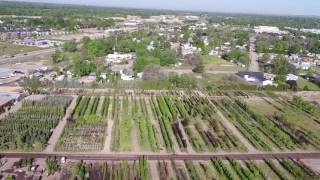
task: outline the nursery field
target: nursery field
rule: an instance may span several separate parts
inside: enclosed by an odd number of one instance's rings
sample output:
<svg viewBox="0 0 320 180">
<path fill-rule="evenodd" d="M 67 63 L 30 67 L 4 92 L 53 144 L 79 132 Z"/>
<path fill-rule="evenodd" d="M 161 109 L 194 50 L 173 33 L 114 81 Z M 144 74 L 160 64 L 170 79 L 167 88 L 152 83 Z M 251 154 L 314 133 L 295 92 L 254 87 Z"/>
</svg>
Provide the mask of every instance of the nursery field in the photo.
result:
<svg viewBox="0 0 320 180">
<path fill-rule="evenodd" d="M 55 149 L 59 151 L 74 151 L 79 152 L 94 151 L 98 152 L 104 149 L 108 149 L 112 152 L 177 152 L 194 153 L 217 152 L 245 152 L 249 150 L 240 139 L 245 139 L 258 151 L 319 150 L 320 146 L 320 131 L 319 118 L 320 113 L 317 106 L 300 98 L 286 99 L 267 96 L 261 97 L 249 98 L 248 94 L 237 92 L 238 98 L 222 94 L 216 97 L 207 98 L 196 93 L 188 95 L 173 92 L 160 95 L 135 96 L 126 94 L 118 96 L 78 96 L 76 107 L 69 118 Z M 226 127 L 226 121 L 231 122 L 239 133 L 234 133 L 230 126 Z M 106 136 L 111 136 L 109 142 Z M 242 137 L 238 137 L 240 132 Z"/>
<path fill-rule="evenodd" d="M 149 161 L 142 156 L 139 160 L 131 161 L 112 161 L 96 162 L 92 163 L 83 161 L 72 164 L 64 170 L 62 178 L 65 179 L 83 179 L 83 177 L 87 177 L 90 179 L 100 180 L 123 179 L 139 179 L 143 180 L 156 179 L 165 180 L 169 179 L 178 180 L 190 180 L 211 179 L 215 179 L 236 180 L 234 179 L 248 180 L 255 179 L 260 180 L 269 179 L 278 180 L 313 179 L 318 179 L 319 175 L 307 166 L 301 160 L 289 159 L 263 160 L 255 161 L 227 159 L 229 160 L 216 159 L 212 159 L 208 161 L 181 161 Z"/>
<path fill-rule="evenodd" d="M 104 145 L 105 133 L 107 125 L 107 118 L 110 98 L 106 97 L 102 97 L 94 96 L 90 97 L 86 96 L 79 96 L 77 100 L 77 104 L 71 115 L 72 116 L 67 119 L 67 123 L 60 138 L 55 146 L 55 150 L 60 151 L 75 151 L 73 152 L 82 151 L 97 151 L 102 149 Z M 98 111 L 99 104 L 101 105 Z"/>
<path fill-rule="evenodd" d="M 171 96 L 161 96 L 153 97 L 152 100 L 153 108 L 158 119 L 161 131 L 167 150 L 172 150 L 174 142 L 177 143 L 181 151 L 186 151 L 190 148 L 190 144 L 193 151 L 200 152 L 229 151 L 245 151 L 246 149 L 234 135 L 227 129 L 223 125 L 213 106 L 209 102 L 207 99 L 196 95 L 188 96 L 178 96 L 175 95 Z"/>
<path fill-rule="evenodd" d="M 63 170 L 62 175 L 59 179 L 81 179 L 104 180 L 121 180 L 134 179 L 147 180 L 152 179 L 151 175 L 149 162 L 142 156 L 139 160 L 131 161 L 108 161 L 96 163 L 91 163 L 82 161 L 71 164 Z"/>
<path fill-rule="evenodd" d="M 196 93 L 189 94 L 174 92 L 169 92 L 160 94 L 142 95 L 123 94 L 119 95 L 91 96 L 79 95 L 76 100 L 76 105 L 69 115 L 57 141 L 54 150 L 60 152 L 91 152 L 104 153 L 121 152 L 144 153 L 152 152 L 157 153 L 199 153 L 265 151 L 318 151 L 320 147 L 320 113 L 319 106 L 298 97 L 289 98 L 263 95 L 250 97 L 251 93 L 234 92 L 237 96 L 221 93 L 209 97 Z M 21 109 L 8 115 L 0 121 L 0 150 L 28 151 L 43 151 L 53 131 L 61 119 L 65 116 L 66 109 L 73 98 L 66 96 L 45 96 L 40 100 L 23 100 Z"/>
<path fill-rule="evenodd" d="M 259 150 L 265 151 L 284 150 L 319 150 L 320 146 L 320 128 L 319 119 L 320 119 L 318 107 L 311 103 L 296 97 L 291 100 L 280 98 L 275 98 L 267 97 L 248 99 L 243 100 L 235 98 L 223 97 L 225 98 L 213 99 L 212 101 L 227 118 L 232 122 L 245 138 L 247 138 L 252 145 Z"/>
<path fill-rule="evenodd" d="M 217 159 L 213 159 L 210 161 L 183 161 L 179 163 L 173 161 L 172 165 L 174 170 L 174 175 L 171 177 L 178 179 L 188 179 L 192 180 L 203 179 L 225 179 L 229 180 L 236 179 L 247 180 L 256 179 L 280 179 L 284 180 L 295 179 L 316 179 L 320 176 L 304 165 L 301 161 L 297 160 L 285 159 L 272 160 L 254 161 L 242 161 L 230 159 L 226 160 Z M 169 177 L 169 175 L 165 174 L 167 165 L 166 163 L 159 163 L 160 175 Z"/>
<path fill-rule="evenodd" d="M 154 117 L 150 109 L 148 99 L 142 97 L 124 96 L 119 97 L 113 97 L 112 104 L 112 121 L 113 119 L 112 140 L 111 149 L 114 151 L 131 151 L 133 150 L 152 151 L 156 152 L 160 150 L 159 138 L 157 129 L 156 128 L 156 122 L 154 121 Z"/>
<path fill-rule="evenodd" d="M 42 151 L 45 147 L 47 142 L 51 135 L 52 131 L 57 125 L 62 118 L 64 117 L 66 109 L 71 102 L 72 97 L 66 96 L 47 96 L 40 100 L 22 100 L 22 107 L 16 112 L 8 115 L 3 119 L 0 120 L 0 150 L 25 151 Z"/>
<path fill-rule="evenodd" d="M 125 96 L 121 97 L 113 98 L 112 107 L 113 132 L 112 151 L 128 151 L 137 150 L 158 152 L 165 149 L 168 152 L 204 152 L 227 151 L 246 151 L 246 149 L 237 138 L 227 129 L 223 125 L 217 114 L 206 98 L 195 96 L 190 97 L 173 95 L 166 95 L 162 96 L 136 97 L 129 97 Z M 135 147 L 135 139 L 138 139 L 138 143 L 139 147 Z"/>
<path fill-rule="evenodd" d="M 101 151 L 106 146 L 113 152 L 213 152 L 224 151 L 245 152 L 247 149 L 231 131 L 225 127 L 212 104 L 205 98 L 197 95 L 187 96 L 174 94 L 147 96 L 131 96 L 127 95 L 119 96 L 79 96 L 77 100 L 77 104 L 67 122 L 62 134 L 55 147 L 55 151 L 74 151 L 78 152 L 93 151 Z M 111 136 L 111 141 L 105 145 L 107 135 Z M 110 123 L 111 128 L 107 128 Z"/>
</svg>

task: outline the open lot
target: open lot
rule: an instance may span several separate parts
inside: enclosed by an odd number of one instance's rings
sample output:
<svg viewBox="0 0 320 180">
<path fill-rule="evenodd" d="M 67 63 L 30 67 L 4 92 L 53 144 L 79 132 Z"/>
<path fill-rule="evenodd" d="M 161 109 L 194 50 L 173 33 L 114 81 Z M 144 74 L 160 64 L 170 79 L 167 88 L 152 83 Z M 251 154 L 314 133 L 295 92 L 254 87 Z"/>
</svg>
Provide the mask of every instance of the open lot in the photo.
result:
<svg viewBox="0 0 320 180">
<path fill-rule="evenodd" d="M 300 78 L 297 80 L 298 88 L 298 89 L 303 90 L 319 91 L 320 89 L 320 87 L 313 83 L 307 80 Z M 304 88 L 306 87 L 307 89 Z"/>
<path fill-rule="evenodd" d="M 10 44 L 0 43 L 0 56 L 1 56 L 5 55 L 10 56 L 22 53 L 27 53 L 33 51 L 40 50 L 41 48 L 36 47 L 32 46 L 28 46 L 20 45 Z"/>
<path fill-rule="evenodd" d="M 235 72 L 245 70 L 245 68 L 243 67 L 241 67 L 233 63 L 227 61 L 215 56 L 211 56 L 207 55 L 208 56 L 202 56 L 203 62 L 204 60 L 205 68 L 208 71 L 230 71 Z"/>
</svg>

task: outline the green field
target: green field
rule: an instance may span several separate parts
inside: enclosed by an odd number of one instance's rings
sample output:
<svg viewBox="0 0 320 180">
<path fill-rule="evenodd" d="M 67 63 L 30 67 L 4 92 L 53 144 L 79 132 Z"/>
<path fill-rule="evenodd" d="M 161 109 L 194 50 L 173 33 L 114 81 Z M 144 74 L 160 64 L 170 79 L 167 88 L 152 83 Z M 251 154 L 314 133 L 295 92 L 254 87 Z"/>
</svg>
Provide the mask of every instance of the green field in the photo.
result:
<svg viewBox="0 0 320 180">
<path fill-rule="evenodd" d="M 216 56 L 214 56 L 206 55 L 201 57 L 205 65 L 206 70 L 211 71 L 238 71 L 245 70 L 245 68 L 238 66 L 235 64 L 224 60 Z"/>
<path fill-rule="evenodd" d="M 37 47 L 31 46 L 26 46 L 20 45 L 8 44 L 0 43 L 0 56 L 7 55 L 12 56 L 10 55 L 15 55 L 20 53 L 24 53 L 32 51 L 35 51 L 40 49 L 42 49 Z"/>
<path fill-rule="evenodd" d="M 307 80 L 300 78 L 297 80 L 298 88 L 298 89 L 302 90 L 306 87 L 309 89 L 307 90 L 316 91 L 320 90 L 320 87 L 313 83 Z"/>
</svg>

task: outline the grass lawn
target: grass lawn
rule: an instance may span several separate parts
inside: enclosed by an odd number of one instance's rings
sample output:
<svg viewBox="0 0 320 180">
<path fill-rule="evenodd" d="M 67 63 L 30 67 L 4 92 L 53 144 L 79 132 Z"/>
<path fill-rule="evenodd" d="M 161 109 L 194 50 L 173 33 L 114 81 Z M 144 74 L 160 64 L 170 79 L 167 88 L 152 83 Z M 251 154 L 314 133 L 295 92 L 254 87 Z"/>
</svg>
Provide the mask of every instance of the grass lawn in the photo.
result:
<svg viewBox="0 0 320 180">
<path fill-rule="evenodd" d="M 300 78 L 297 80 L 298 88 L 302 90 L 303 90 L 305 86 L 307 86 L 309 90 L 313 91 L 317 91 L 320 90 L 320 87 L 319 87 L 315 84 L 307 80 Z"/>
<path fill-rule="evenodd" d="M 33 51 L 35 51 L 41 49 L 41 48 L 36 47 L 32 46 L 28 46 L 20 45 L 10 44 L 0 43 L 0 56 L 6 55 L 10 55 L 9 56 L 17 54 L 22 53 Z"/>
<path fill-rule="evenodd" d="M 238 71 L 245 70 L 245 68 L 236 65 L 236 64 L 229 62 L 226 61 L 216 56 L 205 55 L 207 56 L 202 56 L 202 59 L 205 65 L 205 69 L 211 71 Z"/>
<path fill-rule="evenodd" d="M 279 112 L 279 110 L 275 109 L 277 108 L 273 106 L 266 101 L 262 99 L 254 99 L 250 100 L 250 99 L 246 101 L 251 109 L 261 114 L 268 115 L 272 115 L 276 112 Z M 277 102 L 273 102 L 275 105 L 279 107 L 280 106 Z"/>
</svg>

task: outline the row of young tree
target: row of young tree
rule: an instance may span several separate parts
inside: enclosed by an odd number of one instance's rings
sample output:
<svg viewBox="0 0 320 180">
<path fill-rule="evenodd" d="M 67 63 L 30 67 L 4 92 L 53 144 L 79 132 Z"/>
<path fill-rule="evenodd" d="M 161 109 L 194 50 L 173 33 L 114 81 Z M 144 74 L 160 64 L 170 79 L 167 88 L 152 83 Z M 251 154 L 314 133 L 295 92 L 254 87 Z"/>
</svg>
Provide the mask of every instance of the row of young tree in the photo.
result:
<svg viewBox="0 0 320 180">
<path fill-rule="evenodd" d="M 65 110 L 71 101 L 71 97 L 65 96 L 50 96 L 46 97 L 40 101 L 34 101 L 26 100 L 22 103 L 22 107 L 16 112 L 9 115 L 0 121 L 0 149 L 4 150 L 39 151 L 43 150 L 48 140 L 51 135 L 52 131 L 65 114 Z"/>
</svg>

